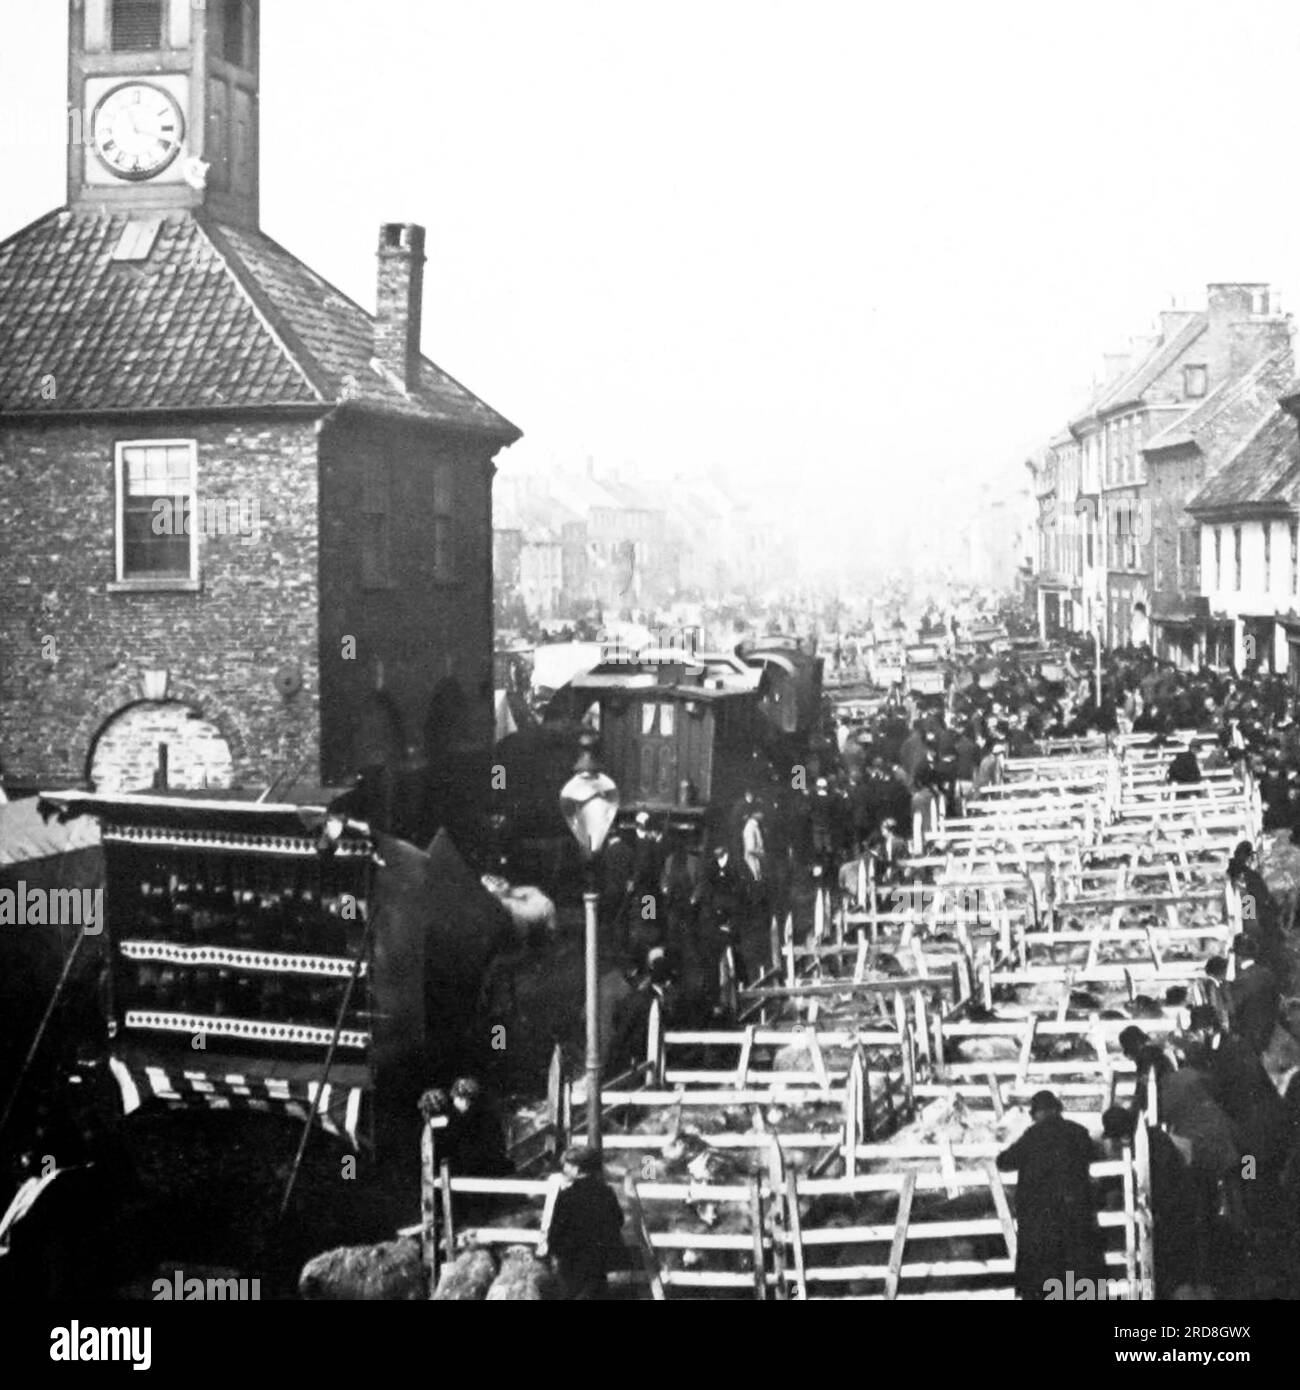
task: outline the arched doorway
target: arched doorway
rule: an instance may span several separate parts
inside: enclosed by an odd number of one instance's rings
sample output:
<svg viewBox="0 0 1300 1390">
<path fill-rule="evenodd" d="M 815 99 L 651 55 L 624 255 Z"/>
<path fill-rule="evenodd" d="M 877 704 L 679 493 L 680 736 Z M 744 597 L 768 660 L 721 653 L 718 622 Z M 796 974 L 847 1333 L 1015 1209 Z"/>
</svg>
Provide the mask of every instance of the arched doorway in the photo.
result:
<svg viewBox="0 0 1300 1390">
<path fill-rule="evenodd" d="M 218 726 L 193 706 L 179 701 L 142 701 L 127 706 L 111 716 L 93 739 L 89 759 L 89 778 L 97 793 L 147 791 L 160 784 L 176 790 L 227 789 L 233 785 L 233 761 L 230 746 Z"/>
</svg>

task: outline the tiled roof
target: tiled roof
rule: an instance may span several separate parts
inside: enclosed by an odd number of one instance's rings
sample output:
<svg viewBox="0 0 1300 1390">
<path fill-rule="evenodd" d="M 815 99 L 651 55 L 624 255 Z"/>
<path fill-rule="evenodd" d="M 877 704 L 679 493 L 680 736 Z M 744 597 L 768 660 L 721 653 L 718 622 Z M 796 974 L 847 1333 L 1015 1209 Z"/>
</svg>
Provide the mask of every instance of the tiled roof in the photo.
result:
<svg viewBox="0 0 1300 1390">
<path fill-rule="evenodd" d="M 1193 513 L 1239 509 L 1295 507 L 1300 498 L 1300 437 L 1295 419 L 1275 407 L 1261 419 L 1239 447 L 1187 503 L 1187 509 Z"/>
<path fill-rule="evenodd" d="M 261 233 L 223 226 L 187 213 L 164 218 L 150 253 L 142 260 L 113 259 L 130 219 L 120 215 L 81 215 L 65 210 L 51 214 L 0 244 L 0 413 L 57 415 L 84 412 L 330 406 L 347 401 L 418 419 L 518 438 L 517 429 L 425 358 L 418 387 L 409 395 L 373 365 L 373 317 Z"/>
<path fill-rule="evenodd" d="M 1208 317 L 1203 314 L 1198 314 L 1165 341 L 1157 344 L 1127 373 L 1095 403 L 1095 410 L 1100 413 L 1140 400 L 1150 387 L 1208 328 Z"/>
<path fill-rule="evenodd" d="M 1145 452 L 1200 443 L 1200 434 L 1229 410 L 1254 398 L 1259 410 L 1264 411 L 1278 398 L 1281 372 L 1290 354 L 1280 351 L 1258 361 L 1249 371 L 1222 383 L 1196 406 L 1150 439 L 1145 446 Z M 1252 420 L 1252 428 L 1258 424 L 1259 417 L 1257 413 Z"/>
</svg>

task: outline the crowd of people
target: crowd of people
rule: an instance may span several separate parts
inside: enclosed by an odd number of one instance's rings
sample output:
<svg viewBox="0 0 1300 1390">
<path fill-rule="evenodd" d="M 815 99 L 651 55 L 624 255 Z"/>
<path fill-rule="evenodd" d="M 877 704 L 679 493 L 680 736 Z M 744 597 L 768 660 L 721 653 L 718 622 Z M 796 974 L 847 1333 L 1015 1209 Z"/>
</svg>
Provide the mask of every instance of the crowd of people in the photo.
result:
<svg viewBox="0 0 1300 1390">
<path fill-rule="evenodd" d="M 908 881 L 912 836 L 933 826 L 940 801 L 948 815 L 960 815 L 968 799 L 1003 779 L 1005 759 L 1042 752 L 1050 739 L 1101 739 L 1113 733 L 1149 733 L 1157 742 L 1188 729 L 1200 732 L 1201 755 L 1189 750 L 1171 759 L 1170 781 L 1191 786 L 1212 768 L 1230 767 L 1259 786 L 1270 832 L 1300 824 L 1300 742 L 1289 687 L 1271 674 L 1176 669 L 1145 651 L 1106 655 L 1099 699 L 1093 670 L 1064 661 L 1064 681 L 1010 663 L 963 680 L 947 696 L 912 699 L 895 694 L 868 715 L 828 720 L 828 736 L 802 769 L 776 769 L 743 792 L 701 865 L 643 814 L 632 838 L 608 851 L 601 917 L 610 922 L 623 958 L 605 981 L 607 1075 L 643 1061 L 646 1023 L 656 1000 L 670 1025 L 725 1020 L 735 1014 L 726 986 L 753 978 L 746 954 L 800 888 L 826 884 L 832 892 L 855 897 L 865 874 L 878 887 Z M 1122 1041 L 1142 1073 L 1136 1106 L 1105 1115 L 1103 1144 L 1129 1142 L 1144 1117 L 1146 1070 L 1155 1071 L 1161 1127 L 1150 1127 L 1159 1296 L 1237 1289 L 1248 1270 L 1300 1291 L 1290 1252 L 1300 1234 L 1300 1072 L 1281 1093 L 1260 1060 L 1281 1022 L 1291 981 L 1289 903 L 1280 906 L 1264 881 L 1254 845 L 1241 844 L 1227 869 L 1243 904 L 1244 932 L 1234 945 L 1234 969 L 1221 957 L 1207 962 L 1202 996 L 1215 1002 L 1192 1009 L 1188 1027 L 1161 1047 L 1133 1026 Z M 1083 1149 L 1053 1096 L 1036 1098 L 1033 1135 L 1003 1156 L 1004 1166 L 1043 1164 L 1050 1196 L 1038 1204 L 1034 1182 L 1020 1188 L 1021 1294 L 1039 1299 L 1052 1269 L 1095 1270 L 1100 1247 L 1067 1230 L 1082 1209 L 1077 1181 Z M 1043 1256 L 1051 1248 L 1079 1262 L 1084 1246 L 1096 1255 L 1092 1266 Z M 1040 1220 L 1049 1227 L 1046 1246 L 1032 1233 Z M 1084 1228 L 1096 1227 L 1090 1198 Z"/>
</svg>

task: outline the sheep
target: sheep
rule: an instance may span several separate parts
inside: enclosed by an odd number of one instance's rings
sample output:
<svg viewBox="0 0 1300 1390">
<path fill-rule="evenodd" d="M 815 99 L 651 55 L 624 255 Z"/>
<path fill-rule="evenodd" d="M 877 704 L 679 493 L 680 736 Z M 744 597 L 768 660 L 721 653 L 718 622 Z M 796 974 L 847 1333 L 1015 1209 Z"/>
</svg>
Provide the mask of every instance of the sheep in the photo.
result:
<svg viewBox="0 0 1300 1390">
<path fill-rule="evenodd" d="M 485 1301 L 552 1301 L 559 1298 L 558 1282 L 547 1264 L 539 1258 L 529 1246 L 510 1246 L 503 1255 L 499 1273 L 487 1292 Z"/>
<path fill-rule="evenodd" d="M 433 1297 L 434 1301 L 484 1301 L 498 1274 L 496 1263 L 490 1251 L 481 1247 L 472 1247 L 462 1252 L 451 1264 L 443 1268 Z"/>
<path fill-rule="evenodd" d="M 811 1072 L 813 1066 L 811 1053 L 806 1043 L 800 1041 L 793 1044 L 778 1048 L 773 1055 L 771 1070 L 778 1072 Z"/>
<path fill-rule="evenodd" d="M 376 1245 L 336 1248 L 315 1257 L 304 1266 L 298 1282 L 302 1299 L 313 1301 L 419 1301 L 427 1298 L 427 1278 L 421 1262 L 419 1243 L 408 1237 Z"/>
<path fill-rule="evenodd" d="M 1092 1060 L 1096 1055 L 1093 1045 L 1088 1039 L 1074 1035 L 1058 1035 L 1045 1038 L 1041 1046 L 1036 1045 L 1034 1051 L 1035 1059 L 1060 1061 L 1085 1059 Z"/>
<path fill-rule="evenodd" d="M 1018 1059 L 1021 1044 L 1014 1038 L 993 1036 L 978 1036 L 959 1040 L 955 1049 L 958 1060 L 966 1062 L 983 1062 L 999 1060 L 1007 1061 Z"/>
</svg>

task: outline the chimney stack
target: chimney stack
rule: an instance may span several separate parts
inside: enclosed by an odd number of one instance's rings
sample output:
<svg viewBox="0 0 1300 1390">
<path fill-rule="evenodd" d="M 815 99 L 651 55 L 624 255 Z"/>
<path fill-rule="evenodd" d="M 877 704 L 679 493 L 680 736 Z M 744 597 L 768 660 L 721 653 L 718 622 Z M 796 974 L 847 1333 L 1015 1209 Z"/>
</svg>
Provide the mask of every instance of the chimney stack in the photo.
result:
<svg viewBox="0 0 1300 1390">
<path fill-rule="evenodd" d="M 410 392 L 418 385 L 422 321 L 423 277 L 425 260 L 425 229 L 420 225 L 395 223 L 382 225 L 378 253 L 378 283 L 374 346 L 376 360 L 400 381 L 405 391 Z"/>
</svg>

